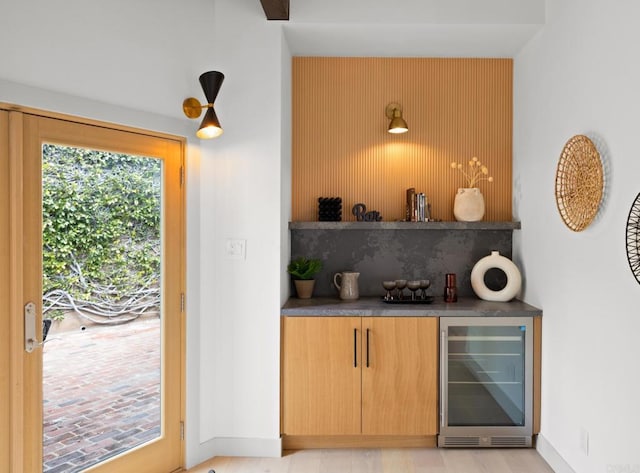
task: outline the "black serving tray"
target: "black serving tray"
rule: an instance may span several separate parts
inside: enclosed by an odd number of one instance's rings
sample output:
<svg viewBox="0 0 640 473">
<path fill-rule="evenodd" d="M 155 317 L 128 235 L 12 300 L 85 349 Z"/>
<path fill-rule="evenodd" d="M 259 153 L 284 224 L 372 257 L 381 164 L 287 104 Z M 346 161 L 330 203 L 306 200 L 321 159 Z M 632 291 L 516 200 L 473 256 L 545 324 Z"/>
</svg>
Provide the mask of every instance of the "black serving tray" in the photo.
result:
<svg viewBox="0 0 640 473">
<path fill-rule="evenodd" d="M 384 295 L 381 300 L 388 304 L 397 304 L 401 305 L 414 304 L 429 304 L 433 302 L 435 296 L 428 296 L 424 299 L 420 299 L 420 298 L 413 300 L 410 297 L 402 299 L 385 300 Z"/>
</svg>

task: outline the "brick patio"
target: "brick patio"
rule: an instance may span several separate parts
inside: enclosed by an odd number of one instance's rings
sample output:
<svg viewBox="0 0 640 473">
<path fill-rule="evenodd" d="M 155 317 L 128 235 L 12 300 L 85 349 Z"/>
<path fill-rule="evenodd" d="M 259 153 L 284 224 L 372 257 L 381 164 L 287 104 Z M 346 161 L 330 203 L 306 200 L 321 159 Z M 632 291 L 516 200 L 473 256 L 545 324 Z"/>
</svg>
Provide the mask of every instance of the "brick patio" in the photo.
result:
<svg viewBox="0 0 640 473">
<path fill-rule="evenodd" d="M 160 433 L 160 325 L 158 317 L 118 326 L 92 326 L 83 331 L 79 330 L 57 334 L 52 329 L 47 339 L 56 339 L 46 343 L 44 350 L 43 374 L 44 398 L 44 473 L 77 472 L 157 437 Z"/>
</svg>

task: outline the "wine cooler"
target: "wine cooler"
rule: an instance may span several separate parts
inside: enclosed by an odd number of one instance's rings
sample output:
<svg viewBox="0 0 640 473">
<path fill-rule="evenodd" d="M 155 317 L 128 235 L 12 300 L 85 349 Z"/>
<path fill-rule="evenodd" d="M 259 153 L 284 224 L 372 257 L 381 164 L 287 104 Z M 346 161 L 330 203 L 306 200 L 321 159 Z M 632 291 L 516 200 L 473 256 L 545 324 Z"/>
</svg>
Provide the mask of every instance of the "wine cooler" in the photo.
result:
<svg viewBox="0 0 640 473">
<path fill-rule="evenodd" d="M 440 427 L 438 447 L 530 447 L 532 440 L 533 321 L 531 317 L 442 317 L 440 321 Z"/>
</svg>

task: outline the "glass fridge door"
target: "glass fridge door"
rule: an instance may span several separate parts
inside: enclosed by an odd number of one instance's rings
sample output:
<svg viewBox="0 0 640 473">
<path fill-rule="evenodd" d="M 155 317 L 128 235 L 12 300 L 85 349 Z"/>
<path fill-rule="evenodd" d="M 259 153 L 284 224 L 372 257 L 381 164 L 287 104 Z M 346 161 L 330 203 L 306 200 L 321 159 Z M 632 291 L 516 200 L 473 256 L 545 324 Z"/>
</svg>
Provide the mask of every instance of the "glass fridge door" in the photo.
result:
<svg viewBox="0 0 640 473">
<path fill-rule="evenodd" d="M 451 325 L 446 328 L 447 358 L 447 426 L 524 426 L 527 420 L 526 371 L 526 345 L 527 325 L 502 325 L 499 320 L 495 320 L 492 325 Z"/>
</svg>

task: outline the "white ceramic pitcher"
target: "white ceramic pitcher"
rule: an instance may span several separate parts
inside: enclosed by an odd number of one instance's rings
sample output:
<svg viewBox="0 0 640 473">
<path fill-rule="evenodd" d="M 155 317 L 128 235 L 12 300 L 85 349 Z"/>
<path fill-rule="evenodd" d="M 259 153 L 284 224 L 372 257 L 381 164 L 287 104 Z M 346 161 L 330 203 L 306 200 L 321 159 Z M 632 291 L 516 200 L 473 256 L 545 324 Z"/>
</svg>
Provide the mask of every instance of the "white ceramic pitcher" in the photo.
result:
<svg viewBox="0 0 640 473">
<path fill-rule="evenodd" d="M 344 300 L 357 300 L 359 296 L 358 280 L 360 273 L 356 272 L 347 271 L 334 274 L 333 282 L 335 286 L 339 291 L 340 298 Z"/>
</svg>

